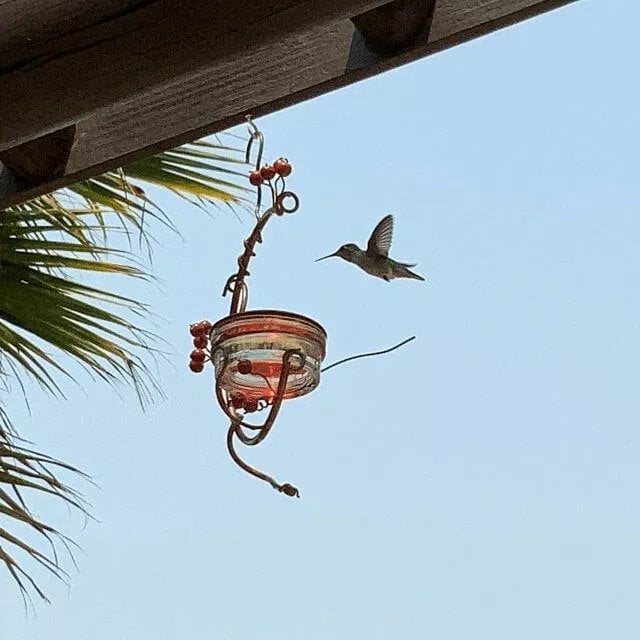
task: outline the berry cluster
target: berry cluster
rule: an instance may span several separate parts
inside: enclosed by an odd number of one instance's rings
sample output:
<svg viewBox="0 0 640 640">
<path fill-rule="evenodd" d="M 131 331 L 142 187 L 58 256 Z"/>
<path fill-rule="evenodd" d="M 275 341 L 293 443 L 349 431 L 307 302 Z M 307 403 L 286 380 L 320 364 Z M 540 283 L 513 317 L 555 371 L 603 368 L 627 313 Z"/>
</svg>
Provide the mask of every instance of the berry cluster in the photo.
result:
<svg viewBox="0 0 640 640">
<path fill-rule="evenodd" d="M 236 409 L 241 409 L 245 411 L 245 413 L 252 413 L 264 407 L 266 402 L 265 400 L 256 400 L 251 398 L 247 398 L 241 393 L 238 392 L 231 395 L 230 400 L 232 406 Z M 250 360 L 242 359 L 237 362 L 237 371 L 242 375 L 248 375 L 252 373 L 252 364 Z"/>
<path fill-rule="evenodd" d="M 252 413 L 256 411 L 261 408 L 259 401 L 251 398 L 246 398 L 240 393 L 235 393 L 230 397 L 231 405 L 236 409 L 241 409 L 245 411 L 245 413 Z"/>
<path fill-rule="evenodd" d="M 190 325 L 189 331 L 193 339 L 193 344 L 195 348 L 191 351 L 190 356 L 189 368 L 192 372 L 197 373 L 202 372 L 204 368 L 204 363 L 208 355 L 207 350 L 209 342 L 209 333 L 212 326 L 209 321 L 205 320 Z"/>
<path fill-rule="evenodd" d="M 249 181 L 254 186 L 260 186 L 263 182 L 267 182 L 278 176 L 285 177 L 289 176 L 292 170 L 292 166 L 286 158 L 279 158 L 270 165 L 265 165 L 261 168 L 253 171 L 249 174 Z"/>
</svg>

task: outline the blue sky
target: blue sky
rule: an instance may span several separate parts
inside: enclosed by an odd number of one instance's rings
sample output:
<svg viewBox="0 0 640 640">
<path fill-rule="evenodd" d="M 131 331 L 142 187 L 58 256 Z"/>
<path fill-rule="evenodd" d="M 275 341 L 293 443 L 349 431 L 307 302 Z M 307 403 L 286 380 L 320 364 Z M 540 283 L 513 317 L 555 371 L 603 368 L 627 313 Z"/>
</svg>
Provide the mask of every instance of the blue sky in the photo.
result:
<svg viewBox="0 0 640 640">
<path fill-rule="evenodd" d="M 158 329 L 174 349 L 159 371 L 168 398 L 143 415 L 130 394 L 121 399 L 99 384 L 69 389 L 66 403 L 35 395 L 30 419 L 17 399 L 9 405 L 25 434 L 44 450 L 89 470 L 100 488 L 83 487 L 99 522 L 84 523 L 46 501 L 40 511 L 83 545 L 71 589 L 40 575 L 54 605 L 37 605 L 37 615 L 26 615 L 12 582 L 0 573 L 0 637 L 16 640 L 167 640 L 211 638 L 218 640 L 338 640 L 431 637 L 441 640 L 638 639 L 640 436 L 638 432 L 640 227 L 638 47 L 636 29 L 640 8 L 630 1 L 583 1 L 260 120 L 270 157 L 289 156 L 295 167 L 290 183 L 303 202 L 298 214 L 271 222 L 252 270 L 250 308 L 280 308 L 311 315 L 328 329 L 327 363 L 351 354 L 386 347 L 415 333 L 417 340 L 392 355 L 356 362 L 327 373 L 313 395 L 287 403 L 269 439 L 246 458 L 301 488 L 302 500 L 290 500 L 240 472 L 225 454 L 225 422 L 213 398 L 211 374 L 196 376 L 187 372 L 188 322 L 225 315 L 228 301 L 218 297 L 251 224 L 223 210 L 208 216 L 175 199 L 162 197 L 183 238 L 159 228 L 155 263 L 160 282 L 141 291 L 162 319 Z M 312 262 L 349 240 L 363 245 L 376 222 L 386 212 L 397 217 L 392 256 L 417 265 L 428 282 L 375 280 L 340 260 Z"/>
</svg>

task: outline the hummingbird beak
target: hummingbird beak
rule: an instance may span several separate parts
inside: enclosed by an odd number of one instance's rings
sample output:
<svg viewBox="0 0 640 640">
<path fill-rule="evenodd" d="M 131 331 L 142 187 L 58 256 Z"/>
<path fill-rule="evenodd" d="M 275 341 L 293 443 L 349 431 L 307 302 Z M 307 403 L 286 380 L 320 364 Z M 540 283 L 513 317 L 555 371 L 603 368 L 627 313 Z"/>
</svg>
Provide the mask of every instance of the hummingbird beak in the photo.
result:
<svg viewBox="0 0 640 640">
<path fill-rule="evenodd" d="M 328 258 L 337 256 L 337 252 L 334 252 L 334 253 L 327 255 L 316 260 L 314 261 L 317 262 Z"/>
</svg>

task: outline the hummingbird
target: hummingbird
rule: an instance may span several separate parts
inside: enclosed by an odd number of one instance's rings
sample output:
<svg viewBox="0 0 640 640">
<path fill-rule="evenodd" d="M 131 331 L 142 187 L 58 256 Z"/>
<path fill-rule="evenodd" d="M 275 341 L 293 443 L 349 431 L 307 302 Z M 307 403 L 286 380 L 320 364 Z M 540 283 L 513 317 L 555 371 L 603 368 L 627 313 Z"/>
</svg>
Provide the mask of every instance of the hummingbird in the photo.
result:
<svg viewBox="0 0 640 640">
<path fill-rule="evenodd" d="M 368 241 L 366 250 L 360 249 L 356 244 L 350 243 L 343 245 L 335 252 L 316 260 L 316 262 L 332 257 L 339 257 L 356 265 L 369 274 L 389 282 L 396 278 L 410 278 L 424 281 L 423 277 L 413 272 L 409 268 L 417 265 L 398 262 L 389 257 L 388 254 L 392 241 L 394 220 L 392 215 L 386 215 L 375 227 Z"/>
</svg>

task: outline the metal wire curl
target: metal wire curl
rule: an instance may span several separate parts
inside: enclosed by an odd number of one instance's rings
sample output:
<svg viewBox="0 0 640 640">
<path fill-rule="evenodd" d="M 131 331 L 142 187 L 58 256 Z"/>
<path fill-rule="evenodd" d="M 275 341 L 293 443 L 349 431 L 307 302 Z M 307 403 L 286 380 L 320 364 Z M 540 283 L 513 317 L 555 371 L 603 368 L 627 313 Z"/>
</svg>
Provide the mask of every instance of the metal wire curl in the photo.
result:
<svg viewBox="0 0 640 640">
<path fill-rule="evenodd" d="M 244 422 L 243 418 L 239 416 L 221 385 L 222 380 L 229 362 L 225 362 L 216 378 L 215 390 L 218 401 L 225 413 L 230 419 L 230 424 L 227 434 L 227 446 L 230 456 L 238 466 L 251 475 L 269 483 L 273 488 L 292 497 L 299 497 L 299 490 L 289 483 L 280 484 L 269 475 L 261 471 L 244 461 L 235 450 L 233 439 L 234 434 L 245 446 L 254 446 L 259 444 L 266 438 L 278 415 L 285 394 L 288 378 L 293 369 L 291 359 L 295 356 L 304 358 L 304 354 L 298 349 L 284 351 L 282 358 L 282 365 L 275 395 L 272 400 L 268 416 L 262 425 L 253 425 Z M 255 436 L 250 436 L 243 432 L 243 427 L 259 432 Z M 294 368 L 299 371 L 299 366 Z"/>
</svg>

